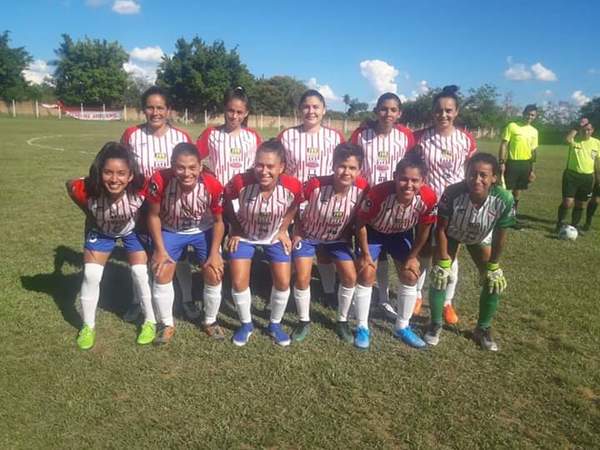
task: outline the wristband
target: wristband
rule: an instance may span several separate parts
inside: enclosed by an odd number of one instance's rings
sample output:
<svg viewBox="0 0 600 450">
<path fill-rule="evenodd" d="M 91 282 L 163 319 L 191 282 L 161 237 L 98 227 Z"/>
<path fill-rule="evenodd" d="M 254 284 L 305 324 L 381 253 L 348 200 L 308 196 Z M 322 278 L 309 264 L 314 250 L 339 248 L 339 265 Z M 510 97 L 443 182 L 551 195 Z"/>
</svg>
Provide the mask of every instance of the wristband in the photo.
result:
<svg viewBox="0 0 600 450">
<path fill-rule="evenodd" d="M 499 263 L 495 262 L 488 262 L 487 265 L 487 270 L 490 271 L 494 271 L 499 269 Z"/>
<path fill-rule="evenodd" d="M 452 264 L 452 261 L 449 259 L 443 259 L 439 261 L 438 261 L 437 265 L 442 268 L 445 269 L 450 269 Z"/>
</svg>

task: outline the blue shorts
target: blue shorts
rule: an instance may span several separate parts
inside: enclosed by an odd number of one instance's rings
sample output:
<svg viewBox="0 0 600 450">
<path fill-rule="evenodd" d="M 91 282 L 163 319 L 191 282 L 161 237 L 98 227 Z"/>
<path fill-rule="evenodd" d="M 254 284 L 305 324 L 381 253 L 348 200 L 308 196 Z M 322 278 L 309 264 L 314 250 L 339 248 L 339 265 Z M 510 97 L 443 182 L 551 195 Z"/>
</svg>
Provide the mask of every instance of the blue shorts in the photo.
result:
<svg viewBox="0 0 600 450">
<path fill-rule="evenodd" d="M 291 259 L 290 255 L 286 255 L 283 246 L 279 241 L 272 244 L 257 244 L 245 241 L 239 241 L 237 250 L 235 252 L 227 254 L 228 259 L 252 259 L 254 255 L 257 246 L 262 247 L 263 250 L 266 257 L 269 262 L 284 263 L 289 263 Z"/>
<path fill-rule="evenodd" d="M 353 253 L 348 243 L 342 242 L 336 242 L 328 243 L 319 241 L 302 239 L 293 249 L 292 252 L 292 259 L 307 257 L 305 258 L 314 258 L 318 249 L 324 251 L 325 254 L 335 260 L 344 261 L 353 260 Z"/>
<path fill-rule="evenodd" d="M 127 235 L 119 238 L 108 236 L 101 233 L 96 230 L 91 230 L 86 233 L 84 248 L 88 250 L 107 253 L 111 253 L 116 245 L 118 240 L 121 240 L 127 253 L 132 253 L 134 252 L 145 251 L 137 232 L 134 231 Z"/>
<path fill-rule="evenodd" d="M 212 228 L 202 232 L 191 234 L 178 233 L 162 229 L 162 236 L 164 245 L 169 255 L 174 261 L 178 261 L 187 247 L 191 245 L 194 249 L 196 258 L 196 263 L 201 264 L 205 262 L 208 257 L 209 252 L 212 241 Z"/>
<path fill-rule="evenodd" d="M 401 261 L 405 260 L 413 246 L 413 229 L 401 233 L 387 234 L 381 233 L 369 227 L 367 227 L 369 251 L 372 259 L 376 260 L 383 251 L 388 252 L 394 260 Z"/>
</svg>

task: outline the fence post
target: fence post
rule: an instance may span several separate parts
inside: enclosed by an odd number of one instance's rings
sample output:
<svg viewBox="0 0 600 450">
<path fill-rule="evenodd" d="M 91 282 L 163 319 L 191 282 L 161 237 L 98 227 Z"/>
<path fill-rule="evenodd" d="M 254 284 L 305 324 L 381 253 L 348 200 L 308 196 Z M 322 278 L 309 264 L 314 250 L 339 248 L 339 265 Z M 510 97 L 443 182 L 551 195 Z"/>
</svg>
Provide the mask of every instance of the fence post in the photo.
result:
<svg viewBox="0 0 600 450">
<path fill-rule="evenodd" d="M 347 134 L 348 130 L 348 123 L 347 118 L 344 118 L 343 128 L 344 134 Z"/>
<path fill-rule="evenodd" d="M 204 121 L 205 127 L 208 127 L 208 114 L 206 109 L 205 108 L 204 115 Z"/>
<path fill-rule="evenodd" d="M 83 117 L 84 110 L 83 103 L 80 103 L 80 109 L 81 117 Z"/>
<path fill-rule="evenodd" d="M 13 118 L 16 117 L 16 104 L 14 98 L 12 101 L 12 114 Z"/>
<path fill-rule="evenodd" d="M 281 116 L 282 115 L 278 114 L 278 131 L 281 130 Z"/>
<path fill-rule="evenodd" d="M 40 119 L 39 118 L 39 104 L 37 98 L 35 101 L 35 112 L 36 118 Z"/>
<path fill-rule="evenodd" d="M 261 113 L 260 120 L 260 128 L 261 130 L 264 129 L 264 117 L 263 113 Z"/>
<path fill-rule="evenodd" d="M 126 121 L 127 121 L 127 107 L 128 106 L 124 105 L 123 110 L 123 120 Z"/>
<path fill-rule="evenodd" d="M 103 102 L 102 107 L 103 114 L 104 116 L 106 112 L 105 105 Z"/>
<path fill-rule="evenodd" d="M 187 126 L 188 122 L 188 110 L 189 109 L 185 108 L 184 115 L 184 122 Z"/>
<path fill-rule="evenodd" d="M 59 120 L 62 119 L 62 109 L 60 104 L 59 103 L 58 110 L 58 116 Z"/>
</svg>

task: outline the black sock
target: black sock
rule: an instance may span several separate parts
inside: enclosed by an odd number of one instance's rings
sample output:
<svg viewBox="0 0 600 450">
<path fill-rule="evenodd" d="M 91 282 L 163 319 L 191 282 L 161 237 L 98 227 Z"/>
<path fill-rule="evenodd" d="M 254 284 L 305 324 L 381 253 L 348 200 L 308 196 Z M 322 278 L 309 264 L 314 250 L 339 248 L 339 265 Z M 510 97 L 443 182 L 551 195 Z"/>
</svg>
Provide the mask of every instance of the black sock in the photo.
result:
<svg viewBox="0 0 600 450">
<path fill-rule="evenodd" d="M 561 202 L 561 204 L 558 209 L 558 224 L 560 224 L 564 223 L 568 212 L 568 208 L 566 208 Z"/>
<path fill-rule="evenodd" d="M 572 217 L 572 226 L 576 227 L 579 223 L 583 214 L 583 208 L 579 207 L 575 207 L 573 208 Z"/>
<path fill-rule="evenodd" d="M 586 215 L 586 223 L 588 226 L 591 225 L 592 219 L 595 213 L 598 206 L 598 203 L 594 202 L 595 201 L 590 201 L 587 206 Z"/>
</svg>

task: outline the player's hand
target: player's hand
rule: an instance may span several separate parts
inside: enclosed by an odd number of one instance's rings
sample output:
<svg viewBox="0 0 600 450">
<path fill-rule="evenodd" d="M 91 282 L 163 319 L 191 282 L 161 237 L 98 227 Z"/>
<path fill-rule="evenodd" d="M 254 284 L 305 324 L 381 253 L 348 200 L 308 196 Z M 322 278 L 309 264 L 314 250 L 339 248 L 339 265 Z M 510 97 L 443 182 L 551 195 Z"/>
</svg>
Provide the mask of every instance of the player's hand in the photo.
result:
<svg viewBox="0 0 600 450">
<path fill-rule="evenodd" d="M 420 263 L 417 257 L 412 257 L 408 259 L 407 259 L 403 265 L 401 266 L 401 270 L 407 270 L 414 273 L 416 277 L 420 277 Z"/>
<path fill-rule="evenodd" d="M 488 287 L 490 294 L 497 293 L 495 294 L 500 294 L 506 289 L 507 285 L 507 281 L 500 268 L 498 263 L 487 263 L 487 270 L 485 278 L 486 283 Z"/>
<path fill-rule="evenodd" d="M 229 253 L 234 253 L 237 251 L 240 240 L 240 236 L 232 235 L 230 235 L 227 242 L 226 248 Z"/>
<path fill-rule="evenodd" d="M 284 249 L 285 254 L 288 255 L 291 253 L 292 245 L 292 243 L 289 237 L 287 230 L 284 230 L 280 231 L 276 234 L 271 242 L 275 244 L 278 240 L 282 245 Z"/>
<path fill-rule="evenodd" d="M 360 273 L 368 267 L 370 267 L 374 270 L 376 270 L 376 266 L 369 252 L 361 252 L 361 254 L 357 257 L 356 264 L 357 268 L 357 272 Z"/>
<path fill-rule="evenodd" d="M 579 128 L 582 129 L 590 123 L 588 119 L 589 118 L 583 117 L 580 120 L 579 124 Z"/>
<path fill-rule="evenodd" d="M 441 290 L 445 290 L 448 284 L 452 280 L 451 269 L 452 261 L 449 259 L 444 259 L 439 261 L 432 267 L 431 272 L 431 282 L 434 289 Z"/>
<path fill-rule="evenodd" d="M 171 264 L 175 264 L 175 261 L 170 257 L 166 251 L 156 250 L 154 251 L 151 262 L 152 271 L 156 278 L 160 278 L 160 277 L 163 272 L 166 265 Z"/>
<path fill-rule="evenodd" d="M 536 176 L 533 170 L 529 173 L 528 179 L 530 183 L 534 182 L 536 178 Z"/>
<path fill-rule="evenodd" d="M 201 270 L 212 270 L 214 273 L 218 281 L 222 281 L 224 270 L 224 265 L 223 260 L 221 255 L 218 251 L 217 254 L 209 256 L 205 263 L 204 263 Z"/>
<path fill-rule="evenodd" d="M 499 163 L 499 171 L 501 176 L 504 176 L 506 167 L 506 164 L 504 163 Z"/>
</svg>

